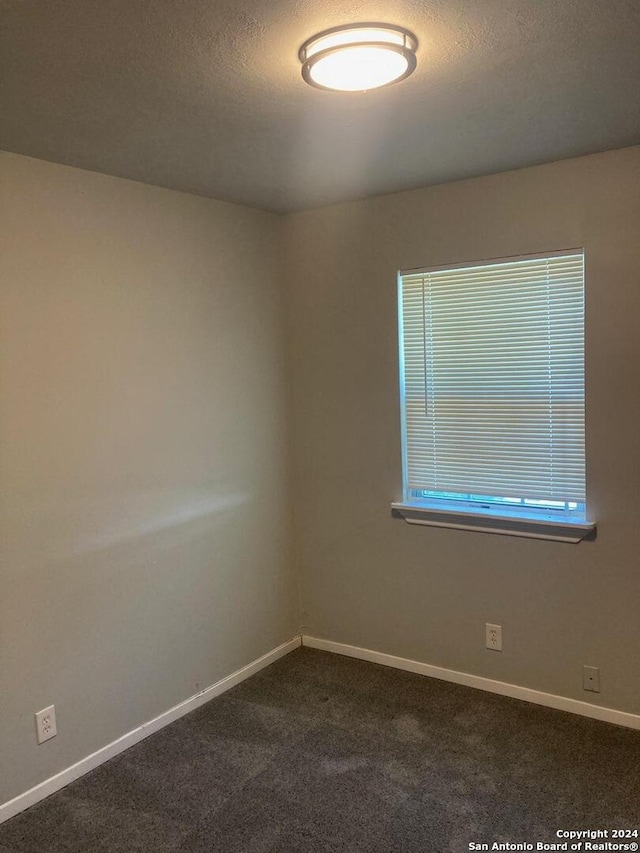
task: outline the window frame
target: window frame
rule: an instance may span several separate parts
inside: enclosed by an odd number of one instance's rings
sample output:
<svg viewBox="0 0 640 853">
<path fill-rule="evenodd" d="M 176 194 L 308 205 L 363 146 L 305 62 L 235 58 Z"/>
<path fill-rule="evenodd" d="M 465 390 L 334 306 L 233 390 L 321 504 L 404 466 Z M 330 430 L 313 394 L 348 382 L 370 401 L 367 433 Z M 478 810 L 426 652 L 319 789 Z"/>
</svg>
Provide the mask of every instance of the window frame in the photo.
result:
<svg viewBox="0 0 640 853">
<path fill-rule="evenodd" d="M 480 495 L 458 499 L 443 498 L 435 494 L 424 500 L 412 499 L 408 485 L 407 442 L 407 406 L 406 402 L 403 324 L 404 319 L 402 282 L 403 276 L 486 266 L 530 260 L 545 260 L 570 254 L 581 254 L 586 268 L 586 259 L 583 247 L 563 250 L 426 267 L 398 271 L 397 278 L 398 310 L 398 346 L 399 364 L 402 477 L 402 500 L 392 502 L 392 513 L 401 516 L 410 524 L 451 528 L 576 543 L 595 534 L 596 523 L 586 520 L 586 501 L 574 513 L 567 509 L 560 511 L 547 507 L 527 507 L 522 504 L 517 512 L 509 512 L 510 507 L 494 496 L 480 500 Z"/>
</svg>

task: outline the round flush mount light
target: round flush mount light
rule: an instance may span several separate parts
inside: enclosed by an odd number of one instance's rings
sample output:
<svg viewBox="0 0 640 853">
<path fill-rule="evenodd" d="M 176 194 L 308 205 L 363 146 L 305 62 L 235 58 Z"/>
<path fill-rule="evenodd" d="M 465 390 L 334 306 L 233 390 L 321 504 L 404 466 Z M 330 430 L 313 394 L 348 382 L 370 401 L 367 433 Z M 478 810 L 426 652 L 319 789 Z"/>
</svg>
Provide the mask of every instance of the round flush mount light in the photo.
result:
<svg viewBox="0 0 640 853">
<path fill-rule="evenodd" d="M 315 87 L 331 91 L 362 92 L 386 86 L 408 77 L 416 67 L 417 38 L 410 31 L 398 26 L 375 23 L 366 23 L 336 27 L 324 31 L 307 40 L 300 48 L 299 57 L 302 64 L 302 76 L 307 83 Z"/>
</svg>

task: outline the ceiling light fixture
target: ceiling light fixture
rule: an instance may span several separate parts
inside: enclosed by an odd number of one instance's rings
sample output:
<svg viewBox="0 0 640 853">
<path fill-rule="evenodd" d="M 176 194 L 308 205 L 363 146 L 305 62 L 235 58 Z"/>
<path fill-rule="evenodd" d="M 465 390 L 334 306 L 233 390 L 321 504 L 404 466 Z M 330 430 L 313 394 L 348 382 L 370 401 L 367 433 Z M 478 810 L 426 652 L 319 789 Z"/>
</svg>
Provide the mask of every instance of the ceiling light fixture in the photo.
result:
<svg viewBox="0 0 640 853">
<path fill-rule="evenodd" d="M 336 27 L 324 31 L 307 40 L 299 49 L 299 57 L 302 64 L 302 76 L 307 83 L 315 87 L 333 91 L 362 92 L 386 86 L 408 77 L 416 67 L 417 38 L 410 31 L 398 26 L 375 23 L 366 23 Z"/>
</svg>

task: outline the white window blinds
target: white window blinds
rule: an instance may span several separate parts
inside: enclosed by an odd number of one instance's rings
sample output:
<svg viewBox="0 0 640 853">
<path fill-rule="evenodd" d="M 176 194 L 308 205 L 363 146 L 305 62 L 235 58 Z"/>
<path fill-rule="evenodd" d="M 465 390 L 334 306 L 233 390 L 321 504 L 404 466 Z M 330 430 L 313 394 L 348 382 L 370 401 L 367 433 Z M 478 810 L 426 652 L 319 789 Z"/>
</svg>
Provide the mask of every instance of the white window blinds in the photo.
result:
<svg viewBox="0 0 640 853">
<path fill-rule="evenodd" d="M 555 503 L 571 509 L 585 501 L 584 417 L 584 256 L 580 249 L 545 256 L 502 260 L 459 267 L 401 273 L 399 278 L 400 340 L 405 500 L 426 497 L 425 492 L 443 493 L 444 497 L 473 497 L 551 506 Z"/>
</svg>

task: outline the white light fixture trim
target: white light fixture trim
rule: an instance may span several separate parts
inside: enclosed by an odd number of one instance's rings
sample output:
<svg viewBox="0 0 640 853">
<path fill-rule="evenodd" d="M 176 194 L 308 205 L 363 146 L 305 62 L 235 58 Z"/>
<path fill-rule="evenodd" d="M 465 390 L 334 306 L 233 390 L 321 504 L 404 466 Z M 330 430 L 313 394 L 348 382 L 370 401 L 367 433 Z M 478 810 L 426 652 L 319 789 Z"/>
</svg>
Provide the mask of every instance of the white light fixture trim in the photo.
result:
<svg viewBox="0 0 640 853">
<path fill-rule="evenodd" d="M 417 38 L 410 31 L 398 26 L 375 23 L 365 23 L 331 28 L 308 39 L 300 48 L 299 57 L 302 64 L 302 75 L 305 81 L 315 87 L 331 91 L 362 92 L 386 86 L 408 77 L 416 67 Z"/>
</svg>

